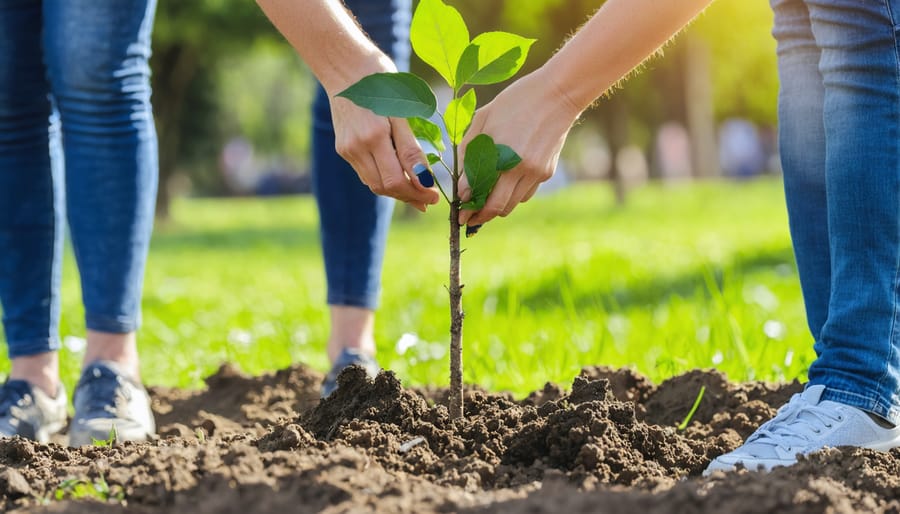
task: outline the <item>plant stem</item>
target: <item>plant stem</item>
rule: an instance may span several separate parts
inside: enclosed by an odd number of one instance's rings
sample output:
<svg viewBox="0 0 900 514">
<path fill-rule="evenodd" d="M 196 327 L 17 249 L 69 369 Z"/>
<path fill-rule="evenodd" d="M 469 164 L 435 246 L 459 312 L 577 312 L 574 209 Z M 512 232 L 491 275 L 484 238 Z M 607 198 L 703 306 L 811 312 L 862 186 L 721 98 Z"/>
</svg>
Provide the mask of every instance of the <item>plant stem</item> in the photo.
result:
<svg viewBox="0 0 900 514">
<path fill-rule="evenodd" d="M 454 144 L 453 149 L 452 197 L 450 204 L 450 283 L 449 288 L 451 321 L 450 332 L 451 337 L 450 344 L 450 401 L 449 410 L 451 419 L 458 419 L 462 417 L 463 413 L 462 350 L 462 335 L 464 312 L 462 306 L 462 292 L 460 258 L 461 254 L 460 243 L 460 225 L 459 221 L 460 203 L 458 188 L 458 183 L 460 175 L 458 161 L 458 146 Z"/>
</svg>

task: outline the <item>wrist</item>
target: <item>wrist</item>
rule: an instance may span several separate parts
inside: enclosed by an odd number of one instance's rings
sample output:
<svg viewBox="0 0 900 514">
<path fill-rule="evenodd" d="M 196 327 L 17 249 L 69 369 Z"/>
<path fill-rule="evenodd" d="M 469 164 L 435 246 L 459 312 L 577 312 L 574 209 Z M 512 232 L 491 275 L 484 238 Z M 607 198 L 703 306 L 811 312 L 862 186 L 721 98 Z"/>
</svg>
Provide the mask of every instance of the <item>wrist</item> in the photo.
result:
<svg viewBox="0 0 900 514">
<path fill-rule="evenodd" d="M 396 72 L 396 66 L 392 60 L 380 50 L 375 49 L 372 51 L 358 54 L 355 58 L 345 60 L 338 65 L 327 67 L 318 79 L 330 97 L 334 96 L 346 89 L 368 75 L 377 73 Z"/>
<path fill-rule="evenodd" d="M 545 65 L 531 74 L 531 78 L 537 86 L 538 98 L 536 98 L 532 105 L 540 106 L 552 117 L 568 127 L 574 123 L 588 105 L 580 105 L 572 96 L 570 91 L 560 79 L 560 77 Z"/>
</svg>

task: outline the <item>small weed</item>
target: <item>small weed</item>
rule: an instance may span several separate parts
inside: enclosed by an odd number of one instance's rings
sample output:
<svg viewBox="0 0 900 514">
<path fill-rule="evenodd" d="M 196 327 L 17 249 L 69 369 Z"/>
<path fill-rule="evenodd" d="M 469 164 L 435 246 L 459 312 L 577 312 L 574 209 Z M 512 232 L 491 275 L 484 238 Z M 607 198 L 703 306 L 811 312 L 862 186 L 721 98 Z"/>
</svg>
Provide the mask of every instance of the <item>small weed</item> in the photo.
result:
<svg viewBox="0 0 900 514">
<path fill-rule="evenodd" d="M 680 425 L 677 427 L 679 431 L 685 430 L 689 424 L 693 416 L 696 412 L 704 395 L 705 391 L 705 386 L 701 386 L 701 388 L 690 411 Z"/>
<path fill-rule="evenodd" d="M 104 440 L 98 439 L 92 439 L 92 446 L 103 447 L 110 447 L 114 446 L 117 440 L 117 428 L 113 424 L 108 434 L 108 438 Z"/>
<path fill-rule="evenodd" d="M 119 485 L 109 486 L 102 474 L 94 482 L 83 478 L 69 478 L 60 483 L 53 494 L 53 498 L 58 501 L 69 499 L 72 500 L 93 499 L 105 502 L 116 502 L 120 503 L 124 501 L 125 495 L 123 488 Z"/>
</svg>

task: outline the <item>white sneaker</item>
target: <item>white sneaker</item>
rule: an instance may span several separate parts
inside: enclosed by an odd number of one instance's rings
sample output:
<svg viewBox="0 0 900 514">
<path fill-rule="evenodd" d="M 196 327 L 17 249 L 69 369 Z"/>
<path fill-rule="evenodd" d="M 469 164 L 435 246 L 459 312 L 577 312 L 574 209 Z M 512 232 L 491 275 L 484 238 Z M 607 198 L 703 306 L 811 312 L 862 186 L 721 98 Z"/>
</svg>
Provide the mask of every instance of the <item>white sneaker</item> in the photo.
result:
<svg viewBox="0 0 900 514">
<path fill-rule="evenodd" d="M 24 380 L 7 380 L 0 388 L 0 437 L 20 436 L 44 443 L 48 442 L 51 436 L 59 432 L 65 427 L 67 420 L 67 398 L 63 385 L 59 385 L 56 397 L 49 396 L 38 387 L 33 386 Z"/>
<path fill-rule="evenodd" d="M 750 470 L 762 469 L 768 471 L 777 466 L 786 466 L 796 463 L 798 454 L 807 454 L 826 447 L 850 446 L 885 451 L 900 446 L 900 427 L 886 428 L 879 425 L 865 412 L 855 407 L 821 399 L 825 385 L 808 386 L 802 393 L 794 395 L 789 403 L 780 408 L 775 417 L 761 426 L 736 450 L 718 457 L 711 462 L 703 474 L 707 476 L 717 470 L 733 470 L 739 464 Z"/>
</svg>

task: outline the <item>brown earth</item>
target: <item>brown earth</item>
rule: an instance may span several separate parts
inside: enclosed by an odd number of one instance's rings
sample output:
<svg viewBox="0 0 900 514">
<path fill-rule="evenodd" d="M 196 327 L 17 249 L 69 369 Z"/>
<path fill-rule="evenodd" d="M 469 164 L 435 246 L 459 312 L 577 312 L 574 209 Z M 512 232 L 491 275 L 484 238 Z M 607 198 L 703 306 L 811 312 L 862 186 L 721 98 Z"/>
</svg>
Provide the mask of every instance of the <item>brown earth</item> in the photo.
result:
<svg viewBox="0 0 900 514">
<path fill-rule="evenodd" d="M 466 418 L 452 423 L 443 404 L 446 390 L 405 390 L 390 372 L 371 381 L 358 368 L 342 373 L 339 390 L 327 400 L 318 401 L 320 374 L 300 365 L 263 377 L 248 377 L 226 365 L 199 391 L 152 388 L 160 438 L 150 443 L 72 449 L 17 439 L 0 440 L 0 509 L 15 512 L 137 513 L 430 512 L 572 513 L 590 512 L 691 513 L 900 513 L 900 454 L 835 448 L 811 455 L 794 466 L 765 474 L 741 471 L 704 478 L 699 475 L 713 457 L 731 449 L 800 388 L 800 384 L 733 384 L 716 372 L 694 371 L 655 386 L 634 371 L 586 368 L 567 391 L 550 384 L 521 401 L 473 388 L 466 392 Z M 683 432 L 676 428 L 691 408 L 702 385 L 707 389 L 689 426 Z M 84 495 L 83 489 L 109 491 L 110 501 L 71 499 Z"/>
</svg>

